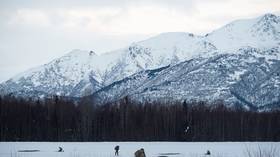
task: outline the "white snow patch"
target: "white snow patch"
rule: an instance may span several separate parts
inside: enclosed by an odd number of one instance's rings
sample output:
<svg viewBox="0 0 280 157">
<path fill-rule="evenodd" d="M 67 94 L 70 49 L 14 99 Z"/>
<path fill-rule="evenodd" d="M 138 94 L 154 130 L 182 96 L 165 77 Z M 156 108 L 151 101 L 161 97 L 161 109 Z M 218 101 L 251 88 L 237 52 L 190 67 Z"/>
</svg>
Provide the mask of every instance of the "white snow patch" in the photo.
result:
<svg viewBox="0 0 280 157">
<path fill-rule="evenodd" d="M 233 80 L 237 81 L 240 80 L 241 75 L 242 75 L 248 70 L 244 69 L 240 70 L 242 71 L 236 71 L 231 75 L 230 76 Z"/>
</svg>

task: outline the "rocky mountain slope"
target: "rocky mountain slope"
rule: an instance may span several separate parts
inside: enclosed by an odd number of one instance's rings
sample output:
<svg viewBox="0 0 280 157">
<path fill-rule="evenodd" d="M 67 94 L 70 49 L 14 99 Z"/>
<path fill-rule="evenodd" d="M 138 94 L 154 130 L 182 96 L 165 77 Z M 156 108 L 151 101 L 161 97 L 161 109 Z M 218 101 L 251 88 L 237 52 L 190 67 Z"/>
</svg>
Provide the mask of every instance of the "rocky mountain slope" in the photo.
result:
<svg viewBox="0 0 280 157">
<path fill-rule="evenodd" d="M 185 100 L 197 99 L 201 100 L 214 101 L 221 98 L 227 102 L 240 102 L 249 106 L 259 106 L 272 105 L 279 100 L 279 94 L 280 26 L 280 17 L 272 14 L 266 14 L 257 18 L 234 21 L 204 36 L 197 36 L 193 34 L 184 32 L 164 33 L 149 39 L 131 44 L 127 47 L 100 55 L 96 55 L 93 51 L 88 51 L 74 50 L 66 55 L 51 62 L 18 75 L 5 82 L 0 85 L 0 89 L 2 94 L 12 93 L 23 96 L 42 96 L 55 94 L 79 97 L 92 94 L 102 100 L 114 100 L 127 95 L 138 100 L 164 100 L 168 99 Z"/>
<path fill-rule="evenodd" d="M 262 108 L 269 108 L 275 104 L 280 102 L 280 61 L 274 57 L 275 53 L 267 52 L 263 52 L 253 48 L 249 47 L 247 48 L 239 49 L 237 54 L 223 54 L 215 55 L 209 58 L 201 57 L 182 62 L 174 66 L 168 66 L 153 70 L 148 70 L 140 72 L 103 88 L 92 95 L 93 98 L 104 103 L 116 100 L 127 96 L 132 99 L 138 101 L 158 101 L 156 100 L 167 101 L 173 100 L 182 101 L 191 101 L 198 100 L 212 102 L 219 100 L 225 101 L 227 105 L 237 104 L 244 105 L 249 108 L 257 109 Z"/>
</svg>

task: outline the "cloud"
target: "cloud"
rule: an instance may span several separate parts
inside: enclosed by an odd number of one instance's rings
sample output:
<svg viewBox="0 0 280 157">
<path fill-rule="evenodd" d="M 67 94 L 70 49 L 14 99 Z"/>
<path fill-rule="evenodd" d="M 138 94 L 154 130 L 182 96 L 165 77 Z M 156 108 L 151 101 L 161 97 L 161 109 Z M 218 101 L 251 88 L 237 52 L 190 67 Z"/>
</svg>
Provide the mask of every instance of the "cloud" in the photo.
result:
<svg viewBox="0 0 280 157">
<path fill-rule="evenodd" d="M 48 14 L 41 10 L 31 9 L 20 9 L 16 11 L 15 14 L 12 15 L 10 19 L 7 23 L 9 26 L 14 25 L 18 26 L 25 25 L 31 26 L 34 27 L 38 27 L 36 26 L 43 27 L 47 27 L 51 25 L 50 18 Z"/>
<path fill-rule="evenodd" d="M 1 2 L 1 7 L 4 8 L 14 8 L 12 9 L 19 8 L 70 8 L 78 8 L 91 6 L 92 7 L 121 7 L 121 8 L 130 6 L 149 5 L 153 5 L 172 6 L 184 6 L 187 10 L 187 8 L 191 8 L 196 1 L 197 0 L 143 0 L 139 1 L 133 0 L 101 0 L 82 0 L 76 1 L 78 0 L 50 0 L 46 1 L 28 0 L 20 1 L 22 0 L 8 0 L 10 1 L 5 1 Z M 207 1 L 205 0 L 200 0 L 203 1 Z"/>
<path fill-rule="evenodd" d="M 274 12 L 279 11 L 279 2 L 275 0 L 227 0 L 167 0 L 161 0 L 147 1 L 149 0 L 135 1 L 121 0 L 116 2 L 115 0 L 94 1 L 86 0 L 81 1 L 69 0 L 60 0 L 55 3 L 47 2 L 41 2 L 28 0 L 24 3 L 20 0 L 16 6 L 15 0 L 10 1 L 1 6 L 6 7 L 16 8 L 14 12 L 10 16 L 8 23 L 10 25 L 33 27 L 49 27 L 53 29 L 64 30 L 69 32 L 74 31 L 85 31 L 108 34 L 155 34 L 167 31 L 184 31 L 198 33 L 204 33 L 236 19 L 241 18 L 252 17 L 269 12 Z"/>
<path fill-rule="evenodd" d="M 94 32 L 98 34 L 112 34 L 116 35 L 141 34 L 156 34 L 168 31 L 183 31 L 204 32 L 209 29 L 205 25 L 201 25 L 200 19 L 196 16 L 192 16 L 183 12 L 182 12 L 159 6 L 132 6 L 128 8 L 104 7 L 98 8 L 68 9 L 63 8 L 57 9 L 28 9 L 26 8 L 17 10 L 10 18 L 7 22 L 8 27 L 20 27 L 28 29 L 29 28 L 46 28 L 56 30 L 61 30 L 68 33 L 72 32 L 83 31 Z"/>
</svg>

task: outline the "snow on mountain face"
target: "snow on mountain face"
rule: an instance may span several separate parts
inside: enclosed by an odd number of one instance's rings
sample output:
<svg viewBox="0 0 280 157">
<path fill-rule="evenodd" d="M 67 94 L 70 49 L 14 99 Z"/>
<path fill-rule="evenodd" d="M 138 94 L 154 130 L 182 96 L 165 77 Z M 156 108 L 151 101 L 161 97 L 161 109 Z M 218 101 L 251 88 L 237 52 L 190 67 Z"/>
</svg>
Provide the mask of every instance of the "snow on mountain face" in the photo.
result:
<svg viewBox="0 0 280 157">
<path fill-rule="evenodd" d="M 280 17 L 270 14 L 266 15 L 253 19 L 235 21 L 204 36 L 197 36 L 190 33 L 176 32 L 164 33 L 146 40 L 134 43 L 125 48 L 100 55 L 96 55 L 93 51 L 85 51 L 75 50 L 49 63 L 21 74 L 11 79 L 0 85 L 0 89 L 1 93 L 20 93 L 20 95 L 34 95 L 59 94 L 69 96 L 81 96 L 88 95 L 92 93 L 98 94 L 99 98 L 115 99 L 127 95 L 137 98 L 145 98 L 151 94 L 151 99 L 174 97 L 176 92 L 176 97 L 187 100 L 186 96 L 192 99 L 203 99 L 208 100 L 225 98 L 228 101 L 236 101 L 238 96 L 251 103 L 256 103 L 258 99 L 263 98 L 266 93 L 258 93 L 253 90 L 249 92 L 241 91 L 237 89 L 248 85 L 245 83 L 242 84 L 243 76 L 254 64 L 248 63 L 248 57 L 251 62 L 259 63 L 259 59 L 264 58 L 264 62 L 268 65 L 274 65 L 279 60 L 280 34 Z M 258 88 L 266 88 L 273 89 L 269 95 L 272 97 L 267 97 L 258 102 L 259 107 L 260 106 L 275 97 L 274 90 L 278 90 L 279 79 L 268 74 L 265 84 Z M 236 57 L 234 66 L 227 60 L 218 59 L 217 61 L 226 62 L 225 69 L 226 76 L 218 74 L 220 63 L 210 60 L 223 55 L 230 57 Z M 165 92 L 157 92 L 157 90 L 149 90 L 158 86 Z M 254 73 L 249 77 L 257 79 L 259 74 Z M 174 91 L 176 86 L 183 91 L 178 92 Z M 211 81 L 206 79 L 200 80 L 202 77 L 214 79 Z M 127 93 L 119 88 L 131 91 L 131 93 Z M 206 65 L 213 69 L 201 68 Z M 120 82 L 127 87 L 118 86 Z M 161 70 L 148 70 L 159 68 Z M 189 69 L 197 69 L 190 72 Z M 166 84 L 161 80 L 167 80 Z M 188 90 L 190 92 L 182 92 Z M 166 73 L 164 76 L 162 72 Z"/>
<path fill-rule="evenodd" d="M 275 59 L 267 59 L 253 48 L 248 48 L 246 49 L 240 49 L 238 54 L 222 54 L 211 57 L 203 58 L 200 57 L 183 62 L 176 65 L 153 70 L 147 70 L 133 75 L 121 81 L 116 82 L 96 92 L 92 96 L 97 101 L 104 103 L 116 100 L 127 96 L 132 99 L 138 101 L 152 101 L 156 100 L 167 101 L 173 100 L 182 101 L 200 100 L 213 102 L 217 100 L 222 100 L 230 105 L 236 103 L 243 104 L 250 108 L 256 108 L 261 109 L 274 104 L 280 102 L 280 61 Z"/>
<path fill-rule="evenodd" d="M 64 56 L 44 65 L 20 74 L 1 85 L 3 93 L 11 93 L 21 91 L 27 93 L 33 91 L 41 91 L 47 94 L 56 94 L 70 96 L 79 96 L 77 97 L 88 95 L 104 86 L 124 78 L 135 73 L 143 70 L 157 68 L 171 64 L 175 64 L 186 59 L 189 59 L 197 53 L 196 51 L 205 53 L 217 50 L 214 46 L 200 39 L 202 37 L 195 37 L 194 35 L 185 33 L 166 33 L 147 40 L 132 44 L 128 47 L 101 55 L 97 55 L 91 51 L 74 50 Z"/>
<path fill-rule="evenodd" d="M 275 47 L 280 47 L 280 17 L 270 14 L 266 14 L 263 16 L 255 19 L 243 20 L 238 20 L 231 23 L 219 29 L 214 31 L 211 33 L 206 35 L 208 40 L 212 43 L 220 50 L 224 52 L 233 52 L 237 50 L 242 47 L 247 47 L 247 46 L 259 48 L 264 49 Z"/>
<path fill-rule="evenodd" d="M 81 91 L 81 90 L 85 91 L 88 90 L 88 86 L 96 86 L 91 89 L 96 90 L 100 88 L 100 87 L 98 82 L 94 80 L 93 75 L 93 68 L 94 68 L 92 64 L 90 64 L 95 56 L 94 52 L 87 52 L 78 50 L 74 50 L 66 55 L 47 64 L 41 66 L 37 68 L 32 69 L 17 76 L 9 80 L 4 84 L 8 89 L 9 93 L 13 92 L 22 91 L 26 93 L 30 91 L 41 91 L 46 94 L 71 95 L 74 89 Z"/>
<path fill-rule="evenodd" d="M 148 69 L 153 69 L 165 66 L 171 64 L 173 65 L 185 60 L 190 59 L 195 56 L 204 55 L 210 55 L 216 51 L 215 46 L 205 40 L 201 37 L 186 33 L 164 33 L 155 37 L 136 43 L 131 44 L 129 47 L 121 50 L 119 59 L 116 62 L 114 66 L 107 68 L 106 73 L 105 71 L 104 85 L 107 85 L 111 83 L 122 79 L 137 72 Z M 112 52 L 109 54 L 116 53 L 117 52 Z"/>
</svg>

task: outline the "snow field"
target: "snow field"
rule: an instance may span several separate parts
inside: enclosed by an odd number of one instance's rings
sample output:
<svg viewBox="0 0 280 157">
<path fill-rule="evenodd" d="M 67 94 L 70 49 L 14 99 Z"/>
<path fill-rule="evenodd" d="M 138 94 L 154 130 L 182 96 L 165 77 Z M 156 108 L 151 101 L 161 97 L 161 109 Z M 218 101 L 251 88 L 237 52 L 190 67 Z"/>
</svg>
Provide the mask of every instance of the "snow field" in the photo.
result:
<svg viewBox="0 0 280 157">
<path fill-rule="evenodd" d="M 280 142 L 0 142 L 0 157 L 114 157 L 114 147 L 119 144 L 120 148 L 119 157 L 134 157 L 134 152 L 140 148 L 144 148 L 147 157 L 207 157 L 205 154 L 207 150 L 210 150 L 211 154 L 209 157 L 247 157 L 246 151 L 249 150 L 253 152 L 259 151 L 259 147 L 262 151 L 275 151 L 276 155 L 279 155 L 280 146 Z M 38 152 L 17 152 L 20 150 L 41 150 Z M 63 148 L 65 152 L 57 152 L 59 146 Z"/>
</svg>

